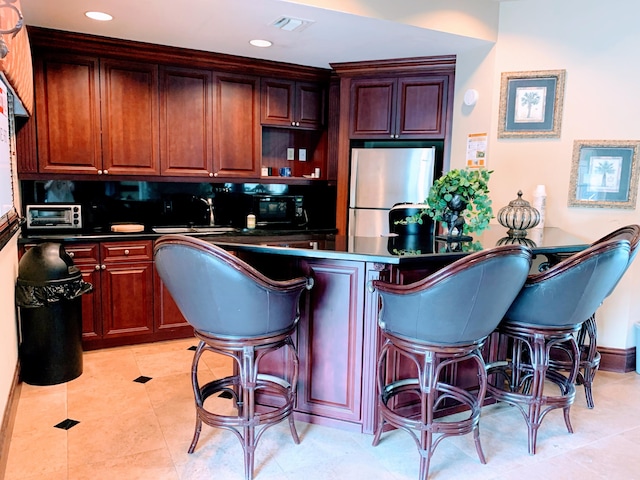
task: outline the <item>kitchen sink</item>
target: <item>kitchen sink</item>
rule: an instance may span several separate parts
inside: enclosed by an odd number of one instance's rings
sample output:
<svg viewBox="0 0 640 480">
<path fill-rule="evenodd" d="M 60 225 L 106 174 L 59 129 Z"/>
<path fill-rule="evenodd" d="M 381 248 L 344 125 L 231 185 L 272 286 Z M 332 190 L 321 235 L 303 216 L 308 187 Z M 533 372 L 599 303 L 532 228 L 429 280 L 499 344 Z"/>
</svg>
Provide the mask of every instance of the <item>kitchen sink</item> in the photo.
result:
<svg viewBox="0 0 640 480">
<path fill-rule="evenodd" d="M 236 231 L 236 229 L 232 227 L 217 226 L 189 227 L 185 227 L 180 226 L 176 227 L 156 227 L 152 228 L 153 232 L 161 234 L 222 234 Z"/>
</svg>

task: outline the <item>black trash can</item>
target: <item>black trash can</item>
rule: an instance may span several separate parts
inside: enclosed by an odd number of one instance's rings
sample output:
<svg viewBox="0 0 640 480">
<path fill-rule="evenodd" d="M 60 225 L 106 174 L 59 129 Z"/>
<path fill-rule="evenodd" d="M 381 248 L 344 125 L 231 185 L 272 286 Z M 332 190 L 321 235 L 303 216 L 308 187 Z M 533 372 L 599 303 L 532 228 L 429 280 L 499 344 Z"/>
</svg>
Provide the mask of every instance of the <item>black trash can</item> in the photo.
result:
<svg viewBox="0 0 640 480">
<path fill-rule="evenodd" d="M 82 374 L 82 302 L 81 295 L 92 290 L 91 284 L 83 281 L 81 273 L 61 244 L 55 243 L 43 243 L 28 250 L 21 258 L 19 264 L 16 291 L 16 303 L 20 309 L 20 327 L 21 339 L 19 350 L 22 381 L 32 385 L 54 385 L 75 379 Z"/>
</svg>

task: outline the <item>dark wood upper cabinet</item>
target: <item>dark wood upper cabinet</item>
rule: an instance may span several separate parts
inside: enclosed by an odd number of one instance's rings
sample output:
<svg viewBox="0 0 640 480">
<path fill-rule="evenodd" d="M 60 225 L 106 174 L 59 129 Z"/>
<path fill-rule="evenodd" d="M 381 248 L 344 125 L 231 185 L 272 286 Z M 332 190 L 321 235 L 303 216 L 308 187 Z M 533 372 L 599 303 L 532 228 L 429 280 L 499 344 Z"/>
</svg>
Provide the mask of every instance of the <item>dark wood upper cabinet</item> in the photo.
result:
<svg viewBox="0 0 640 480">
<path fill-rule="evenodd" d="M 35 58 L 36 118 L 38 153 L 38 167 L 41 173 L 94 174 L 102 169 L 100 121 L 99 70 L 98 58 L 87 56 L 49 54 Z"/>
<path fill-rule="evenodd" d="M 267 126 L 280 126 L 292 128 L 311 129 L 321 129 L 325 122 L 325 87 L 319 83 L 274 79 L 263 79 L 261 83 L 262 92 L 261 123 Z"/>
<path fill-rule="evenodd" d="M 214 177 L 260 178 L 261 160 L 260 99 L 260 85 L 259 78 L 250 76 L 218 73 L 214 77 L 214 89 L 215 93 L 214 114 L 215 133 L 216 137 L 214 157 Z"/>
<path fill-rule="evenodd" d="M 350 134 L 351 138 L 373 139 L 406 139 L 443 138 L 445 134 L 447 115 L 448 76 L 435 76 L 383 78 L 373 79 L 356 79 L 351 82 L 351 103 Z"/>
<path fill-rule="evenodd" d="M 162 175 L 208 177 L 213 175 L 213 73 L 207 70 L 160 66 L 160 79 L 160 162 Z"/>
<path fill-rule="evenodd" d="M 158 104 L 158 66 L 153 64 L 108 59 L 101 61 L 101 105 L 103 164 L 103 173 L 115 175 L 120 174 L 155 175 L 160 173 L 159 151 Z"/>
</svg>

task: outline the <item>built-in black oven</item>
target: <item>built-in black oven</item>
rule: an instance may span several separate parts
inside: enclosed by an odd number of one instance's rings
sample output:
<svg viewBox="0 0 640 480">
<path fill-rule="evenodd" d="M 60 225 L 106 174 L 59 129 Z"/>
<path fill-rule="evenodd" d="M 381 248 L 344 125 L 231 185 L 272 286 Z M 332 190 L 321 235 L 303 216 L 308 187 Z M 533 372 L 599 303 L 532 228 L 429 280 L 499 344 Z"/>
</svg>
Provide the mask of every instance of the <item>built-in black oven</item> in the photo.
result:
<svg viewBox="0 0 640 480">
<path fill-rule="evenodd" d="M 300 195 L 253 195 L 253 213 L 256 217 L 256 225 L 263 228 L 290 227 L 303 226 L 306 222 L 306 216 L 304 208 L 304 197 Z"/>
</svg>

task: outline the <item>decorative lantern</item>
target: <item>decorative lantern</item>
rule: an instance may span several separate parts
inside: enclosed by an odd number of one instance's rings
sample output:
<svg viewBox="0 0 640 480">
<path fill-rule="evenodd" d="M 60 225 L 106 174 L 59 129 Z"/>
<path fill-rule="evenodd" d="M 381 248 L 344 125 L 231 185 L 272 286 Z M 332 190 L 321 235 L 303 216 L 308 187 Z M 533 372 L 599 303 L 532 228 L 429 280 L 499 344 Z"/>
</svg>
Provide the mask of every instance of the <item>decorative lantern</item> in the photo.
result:
<svg viewBox="0 0 640 480">
<path fill-rule="evenodd" d="M 522 191 L 518 191 L 518 198 L 509 202 L 508 206 L 501 208 L 498 213 L 497 218 L 498 222 L 503 226 L 509 229 L 506 235 L 517 238 L 525 237 L 527 233 L 526 230 L 537 226 L 540 221 L 540 213 L 536 208 L 532 207 L 528 201 L 522 199 Z"/>
</svg>

